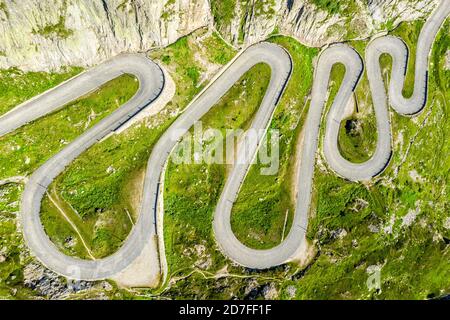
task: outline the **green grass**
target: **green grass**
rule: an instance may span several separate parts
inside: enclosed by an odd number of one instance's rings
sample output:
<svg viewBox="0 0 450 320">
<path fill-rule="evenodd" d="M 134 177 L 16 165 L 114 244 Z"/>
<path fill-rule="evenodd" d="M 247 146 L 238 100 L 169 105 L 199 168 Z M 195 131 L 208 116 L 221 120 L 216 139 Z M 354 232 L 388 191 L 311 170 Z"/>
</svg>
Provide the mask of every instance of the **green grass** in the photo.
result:
<svg viewBox="0 0 450 320">
<path fill-rule="evenodd" d="M 275 0 L 262 0 L 254 3 L 254 10 L 255 16 L 265 16 L 268 18 L 270 18 L 276 13 L 274 9 L 275 4 Z"/>
<path fill-rule="evenodd" d="M 207 48 L 207 52 L 208 58 L 211 62 L 217 64 L 224 65 L 230 61 L 235 55 L 235 51 L 230 47 L 222 41 L 217 33 L 213 33 L 212 36 L 205 39 L 202 44 Z"/>
<path fill-rule="evenodd" d="M 68 143 L 77 137 L 88 128 L 91 127 L 132 96 L 137 89 L 138 85 L 134 78 L 127 74 L 107 83 L 98 90 L 86 98 L 78 99 L 64 108 L 49 115 L 0 138 L 0 178 L 21 175 L 28 175 L 41 165 L 54 154 L 61 150 Z"/>
<path fill-rule="evenodd" d="M 290 81 L 282 98 L 275 112 L 270 128 L 280 130 L 280 167 L 276 175 L 261 175 L 259 170 L 267 165 L 258 164 L 252 165 L 240 192 L 232 211 L 231 224 L 237 238 L 245 244 L 251 247 L 260 249 L 273 247 L 281 242 L 284 224 L 287 215 L 288 219 L 285 235 L 288 233 L 295 206 L 295 200 L 291 195 L 295 162 L 295 154 L 299 124 L 303 123 L 307 108 L 307 102 L 305 98 L 311 88 L 313 78 L 312 61 L 318 52 L 316 49 L 310 49 L 287 37 L 274 37 L 269 40 L 283 46 L 290 52 L 294 63 L 294 69 Z"/>
<path fill-rule="evenodd" d="M 313 3 L 316 7 L 331 14 L 339 14 L 342 16 L 351 18 L 359 8 L 359 4 L 355 1 L 347 0 L 336 1 L 330 0 L 309 0 L 309 2 Z"/>
<path fill-rule="evenodd" d="M 375 151 L 377 140 L 377 130 L 370 88 L 367 74 L 365 70 L 362 76 L 353 96 L 355 104 L 355 108 L 351 116 L 343 120 L 340 127 L 338 145 L 341 155 L 346 159 L 355 163 L 361 163 L 369 160 Z M 334 71 L 331 75 L 332 84 L 330 90 L 330 98 L 327 104 L 330 106 L 343 78 L 345 70 L 343 67 L 338 67 L 341 69 Z M 350 43 L 358 52 L 363 58 L 365 55 L 365 50 L 367 43 L 362 41 L 354 41 Z"/>
<path fill-rule="evenodd" d="M 443 239 L 449 236 L 449 231 L 443 227 L 449 213 L 448 182 L 449 173 L 448 148 L 449 128 L 448 109 L 450 78 L 450 72 L 443 69 L 445 53 L 450 45 L 450 37 L 445 32 L 449 25 L 448 21 L 438 36 L 431 58 L 433 65 L 430 70 L 430 97 L 425 111 L 414 120 L 394 114 L 392 121 L 394 136 L 394 157 L 386 172 L 368 186 L 346 182 L 325 171 L 316 170 L 315 181 L 315 196 L 317 203 L 315 214 L 310 221 L 307 237 L 317 240 L 320 247 L 320 254 L 303 276 L 283 284 L 282 297 L 288 298 L 287 289 L 291 285 L 297 288 L 296 299 L 423 299 L 441 296 L 450 290 L 448 262 L 449 256 L 449 247 Z M 369 265 L 381 265 L 381 292 L 370 291 L 366 286 L 368 275 L 366 270 Z M 417 209 L 419 213 L 411 225 L 402 225 L 403 216 Z M 405 24 L 402 28 L 416 31 L 418 23 Z M 347 235 L 341 238 L 334 236 L 339 229 L 346 230 Z M 421 181 L 415 182 L 411 173 L 415 169 Z M 412 37 L 406 40 L 411 47 L 415 45 L 416 38 Z M 380 231 L 372 233 L 369 229 L 370 225 L 379 227 Z M 408 144 L 412 138 L 413 142 L 403 163 Z M 391 225 L 392 218 L 392 232 L 382 230 Z M 411 90 L 411 83 L 404 89 Z"/>
<path fill-rule="evenodd" d="M 164 231 L 167 259 L 172 277 L 181 269 L 189 270 L 210 259 L 216 268 L 224 265 L 225 259 L 217 250 L 214 240 L 212 228 L 212 220 L 215 206 L 225 181 L 227 166 L 219 164 L 176 164 L 170 161 L 166 175 L 164 198 L 165 208 Z M 267 65 L 259 64 L 246 73 L 212 109 L 201 119 L 204 130 L 211 128 L 220 129 L 225 136 L 226 129 L 246 128 L 261 102 L 270 78 L 270 70 Z M 186 253 L 186 248 L 194 248 L 199 245 L 204 246 L 205 252 L 199 255 L 194 249 Z"/>
<path fill-rule="evenodd" d="M 23 269 L 22 265 L 30 261 L 30 257 L 27 257 L 24 249 L 23 238 L 20 231 L 17 227 L 16 220 L 19 208 L 20 195 L 24 187 L 11 184 L 0 186 L 0 258 L 2 261 L 0 264 L 0 299 L 19 299 L 28 298 L 33 296 L 33 292 L 29 289 L 23 286 Z"/>
<path fill-rule="evenodd" d="M 384 175 L 369 184 L 351 183 L 337 177 L 325 168 L 317 167 L 314 180 L 313 215 L 310 220 L 307 237 L 311 242 L 316 241 L 319 253 L 307 269 L 296 272 L 293 265 L 272 272 L 244 273 L 247 277 L 236 283 L 231 276 L 224 281 L 210 278 L 214 273 L 201 272 L 188 276 L 190 268 L 178 274 L 187 276 L 163 292 L 170 297 L 213 298 L 233 297 L 240 298 L 249 297 L 242 290 L 250 286 L 249 281 L 257 282 L 256 290 L 269 283 L 275 283 L 280 290 L 280 297 L 287 299 L 379 299 L 406 298 L 421 299 L 443 295 L 450 290 L 448 262 L 449 248 L 441 238 L 450 237 L 448 229 L 443 228 L 445 220 L 449 218 L 448 177 L 449 172 L 448 149 L 448 108 L 450 79 L 448 71 L 443 71 L 444 59 L 450 43 L 449 36 L 441 31 L 432 55 L 434 66 L 430 70 L 430 99 L 425 111 L 415 120 L 394 115 L 392 123 L 394 135 L 394 159 Z M 381 265 L 381 292 L 370 291 L 365 285 L 369 275 L 366 270 L 371 265 Z M 402 226 L 402 218 L 411 210 L 415 210 L 418 205 L 420 211 L 415 223 L 409 226 Z M 371 96 L 367 94 L 363 78 L 356 95 L 365 102 L 367 110 L 371 108 Z M 414 183 L 410 175 L 410 170 L 416 170 L 426 181 L 422 183 Z M 186 225 L 181 225 L 185 230 L 187 241 L 194 243 L 196 236 Z M 414 137 L 416 141 L 406 157 L 406 162 L 402 164 L 409 140 Z M 337 83 L 342 75 L 342 70 L 335 66 L 332 77 Z M 379 232 L 371 232 L 368 226 L 379 228 Z M 365 43 L 356 44 L 358 50 L 364 49 Z M 373 134 L 367 136 L 372 142 L 377 140 Z M 392 233 L 388 233 L 391 219 L 393 219 Z M 245 183 L 239 198 L 247 200 L 242 194 L 246 187 Z M 425 118 L 429 119 L 424 127 L 419 128 Z M 403 135 L 403 145 L 395 142 Z M 416 25 L 412 23 L 404 27 L 415 29 Z M 336 87 L 331 86 L 331 99 Z M 180 244 L 178 252 L 187 247 Z M 409 45 L 413 47 L 415 39 L 411 39 Z M 247 188 L 252 187 L 247 177 Z M 290 114 L 285 113 L 287 120 L 291 119 Z M 398 176 L 394 171 L 399 167 Z M 302 121 L 297 120 L 301 128 Z"/>
<path fill-rule="evenodd" d="M 409 51 L 409 58 L 407 72 L 404 86 L 402 94 L 407 98 L 412 96 L 414 89 L 415 62 L 415 61 L 418 35 L 424 24 L 424 21 L 418 21 L 412 25 L 409 23 L 402 23 L 391 33 L 394 35 L 399 37 L 407 43 Z"/>
<path fill-rule="evenodd" d="M 113 136 L 104 141 L 93 146 L 72 163 L 56 180 L 54 184 L 59 195 L 69 214 L 75 210 L 82 220 L 72 219 L 83 232 L 89 247 L 95 257 L 104 257 L 116 251 L 128 234 L 132 226 L 128 213 L 136 220 L 139 204 L 135 198 L 142 191 L 137 186 L 143 178 L 139 177 L 144 170 L 152 148 L 160 136 L 169 126 L 180 112 L 204 86 L 204 81 L 200 83 L 200 77 L 204 73 L 203 64 L 196 60 L 193 53 L 201 52 L 200 56 L 206 61 L 213 63 L 219 61 L 225 63 L 232 57 L 233 51 L 215 35 L 203 40 L 212 48 L 206 52 L 201 51 L 201 44 L 194 40 L 199 34 L 195 34 L 181 39 L 167 48 L 151 53 L 152 58 L 160 60 L 171 73 L 176 85 L 176 90 L 173 100 L 157 115 L 145 122 L 131 128 L 122 134 Z M 52 237 L 62 248 L 67 235 L 61 237 L 53 232 Z M 86 254 L 83 249 L 71 253 L 82 257 Z M 136 184 L 130 184 L 130 180 L 135 180 Z M 217 58 L 219 51 L 224 55 Z M 72 230 L 71 237 L 77 237 Z"/>
<path fill-rule="evenodd" d="M 0 139 L 2 152 L 1 157 L 1 163 L 5 165 L 0 169 L 2 177 L 21 175 L 28 175 L 54 154 L 61 150 L 65 145 L 106 116 L 119 106 L 131 98 L 137 90 L 138 84 L 133 76 L 124 75 L 106 84 L 86 97 L 78 99 L 59 111 L 36 121 Z M 64 220 L 59 212 L 49 203 L 48 199 L 44 199 L 43 203 L 42 218 L 43 225 L 51 239 L 61 248 L 65 248 L 66 243 L 71 238 L 78 240 L 76 246 L 70 250 L 65 250 L 66 253 L 85 257 L 85 253 L 80 241 L 70 226 Z M 100 256 L 105 255 L 104 242 L 110 243 L 115 248 L 121 244 L 116 241 L 106 241 L 101 238 L 92 238 L 92 250 Z M 121 230 L 121 225 L 107 225 L 106 229 Z M 83 230 L 94 223 L 84 222 L 79 226 Z M 72 220 L 82 220 L 77 215 L 73 215 Z M 127 225 L 126 232 L 131 228 Z M 85 236 L 89 232 L 83 232 Z M 65 211 L 70 213 L 70 209 Z"/>
<path fill-rule="evenodd" d="M 307 269 L 299 270 L 292 264 L 262 272 L 257 272 L 233 266 L 218 250 L 211 231 L 211 218 L 227 171 L 218 165 L 204 166 L 171 166 L 167 172 L 165 195 L 165 235 L 171 282 L 161 291 L 143 290 L 132 293 L 114 288 L 118 298 L 149 297 L 153 294 L 173 298 L 252 298 L 251 288 L 260 292 L 265 285 L 274 284 L 283 299 L 383 299 L 402 298 L 423 299 L 437 297 L 450 291 L 449 247 L 450 231 L 444 227 L 449 217 L 449 132 L 450 71 L 444 69 L 445 55 L 450 46 L 450 36 L 445 32 L 450 26 L 448 21 L 440 32 L 431 56 L 429 101 L 425 110 L 415 120 L 392 113 L 394 152 L 392 162 L 382 176 L 367 184 L 351 183 L 337 177 L 325 168 L 317 165 L 314 181 L 313 214 L 310 220 L 307 237 L 320 250 Z M 120 241 L 114 242 L 107 232 L 93 233 L 87 226 L 109 219 L 112 225 L 119 226 L 125 208 L 134 209 L 129 181 L 144 170 L 152 145 L 204 84 L 199 76 L 205 71 L 193 54 L 199 47 L 190 36 L 175 45 L 151 54 L 167 65 L 177 85 L 177 91 L 173 100 L 160 115 L 96 145 L 81 156 L 56 182 L 58 193 L 78 211 L 84 222 L 77 222 L 89 241 L 98 236 L 97 253 L 101 256 L 115 250 Z M 285 46 L 293 56 L 296 68 L 271 125 L 283 131 L 280 170 L 277 177 L 261 177 L 255 165 L 246 180 L 233 213 L 234 219 L 239 216 L 244 224 L 233 222 L 233 229 L 241 240 L 256 247 L 268 247 L 279 242 L 279 222 L 292 203 L 290 179 L 294 163 L 292 156 L 308 105 L 307 96 L 312 79 L 311 60 L 318 50 L 309 50 L 289 38 L 279 37 L 272 40 Z M 67 108 L 0 139 L 0 178 L 30 173 L 84 129 L 71 125 L 81 121 L 85 124 L 91 108 Z M 15 223 L 22 186 L 7 185 L 0 187 L 0 249 L 6 260 L 0 264 L 0 297 L 31 297 L 35 293 L 23 286 L 23 268 L 31 260 Z M 254 105 L 243 113 L 231 103 L 245 88 L 241 81 L 202 119 L 213 126 L 246 126 L 258 104 L 258 96 L 245 97 Z M 50 207 L 43 212 L 44 219 L 54 219 L 50 225 L 54 238 L 63 251 L 81 256 L 87 254 L 80 248 L 67 246 L 67 239 L 73 233 Z M 340 133 L 341 150 L 355 160 L 365 158 L 356 151 L 364 147 L 357 141 L 377 141 L 373 133 L 364 133 L 344 149 L 344 132 Z M 366 288 L 367 268 L 372 265 L 381 265 L 381 293 Z M 258 222 L 262 212 L 266 214 L 267 223 L 246 225 L 265 237 L 263 242 L 246 240 L 244 214 Z M 414 49 L 419 22 L 401 25 L 394 33 L 411 34 L 406 41 Z M 267 206 L 256 212 L 244 211 L 264 190 L 269 190 L 264 199 Z M 370 100 L 363 79 L 356 93 L 370 111 Z M 401 226 L 403 217 L 417 209 L 418 213 L 413 224 Z M 261 86 L 261 96 L 264 79 L 253 71 L 244 76 Z M 370 127 L 371 116 L 369 112 L 354 116 L 365 123 L 363 132 Z M 219 43 L 214 53 L 204 54 L 205 59 L 225 62 L 229 57 L 214 59 L 220 51 Z M 231 276 L 214 278 L 217 271 L 226 265 Z M 337 83 L 342 75 L 338 68 L 333 68 L 333 78 Z M 411 80 L 407 80 L 404 93 L 411 92 Z M 383 69 L 389 68 L 389 58 L 382 60 Z M 107 175 L 107 170 L 112 164 L 116 172 Z M 365 43 L 355 43 L 359 51 L 364 49 Z M 378 232 L 370 232 L 369 228 L 378 228 Z M 262 65 L 261 74 L 267 74 Z"/>
<path fill-rule="evenodd" d="M 60 251 L 69 256 L 77 256 L 84 259 L 91 259 L 88 254 L 80 239 L 71 226 L 67 222 L 63 216 L 49 199 L 48 197 L 44 197 L 41 207 L 41 221 L 47 234 Z M 86 229 L 87 223 L 81 220 L 79 216 L 73 214 L 70 215 L 71 221 L 78 222 L 83 228 L 79 229 Z M 86 233 L 82 231 L 83 239 L 91 242 Z M 70 212 L 68 206 L 64 206 L 65 212 Z"/>
<path fill-rule="evenodd" d="M 235 15 L 236 0 L 211 0 L 211 9 L 217 29 L 221 32 L 226 31 Z"/>
<path fill-rule="evenodd" d="M 81 72 L 82 68 L 73 67 L 67 68 L 60 73 L 30 72 L 24 72 L 18 69 L 14 68 L 6 70 L 0 70 L 0 115 L 5 113 L 10 110 L 15 106 L 51 88 Z"/>
<path fill-rule="evenodd" d="M 342 4 L 340 2 L 331 0 L 312 0 L 310 1 L 318 7 L 318 8 L 328 12 L 332 14 L 335 14 L 341 12 L 342 8 Z"/>
<path fill-rule="evenodd" d="M 41 165 L 54 154 L 61 150 L 70 142 L 87 129 L 91 127 L 126 101 L 136 92 L 138 85 L 133 76 L 125 75 L 107 83 L 86 97 L 81 98 L 71 103 L 62 109 L 19 129 L 12 133 L 0 138 L 1 161 L 0 174 L 2 178 L 19 175 L 28 175 Z M 48 198 L 43 201 L 43 211 L 42 216 L 43 224 L 49 235 L 59 247 L 64 248 L 64 244 L 70 237 L 77 239 L 76 235 L 68 224 L 62 219 L 60 214 L 48 204 Z M 78 240 L 77 246 L 67 252 L 85 257 L 85 253 Z M 41 83 L 45 84 L 46 76 L 42 76 Z M 35 77 L 39 80 L 39 73 Z M 19 99 L 26 99 L 22 95 Z M 80 227 L 86 227 L 82 223 Z M 101 247 L 100 242 L 96 246 Z"/>
<path fill-rule="evenodd" d="M 7 6 L 5 2 L 1 1 L 0 2 L 0 11 L 3 11 L 8 18 L 9 16 L 9 14 Z"/>
<path fill-rule="evenodd" d="M 354 96 L 356 102 L 357 110 L 348 118 L 344 120 L 341 124 L 339 136 L 339 149 L 344 158 L 355 163 L 360 163 L 369 160 L 375 150 L 377 138 L 376 120 L 374 115 L 371 94 L 368 80 L 366 72 L 364 72 Z M 409 48 L 409 59 L 407 72 L 403 91 L 403 95 L 407 98 L 411 97 L 414 87 L 414 76 L 416 45 L 417 39 L 424 22 L 420 21 L 413 24 L 401 23 L 391 34 L 399 37 L 407 43 Z M 332 74 L 331 80 L 335 83 L 331 88 L 331 99 L 333 98 L 344 72 L 343 71 Z M 389 56 L 383 55 L 380 60 L 384 73 L 383 77 L 386 78 L 387 71 L 390 67 L 391 61 Z M 351 44 L 363 57 L 367 43 L 363 41 L 352 41 Z"/>
<path fill-rule="evenodd" d="M 73 30 L 67 29 L 65 26 L 65 16 L 61 15 L 59 18 L 58 22 L 54 24 L 50 24 L 36 30 L 33 30 L 33 34 L 38 34 L 46 38 L 51 38 L 55 37 L 61 39 L 65 39 L 73 35 Z"/>
<path fill-rule="evenodd" d="M 234 56 L 235 51 L 220 39 L 218 35 L 213 33 L 212 36 L 205 38 L 200 44 L 194 39 L 203 35 L 206 31 L 202 29 L 195 32 L 190 36 L 181 38 L 178 41 L 164 49 L 156 51 L 150 53 L 150 58 L 161 61 L 169 71 L 177 86 L 175 96 L 169 105 L 180 109 L 184 108 L 203 87 L 206 81 L 199 82 L 201 74 L 205 72 L 204 67 L 194 56 L 194 52 L 200 52 L 202 57 L 206 62 L 218 65 L 222 65 L 228 62 Z"/>
</svg>

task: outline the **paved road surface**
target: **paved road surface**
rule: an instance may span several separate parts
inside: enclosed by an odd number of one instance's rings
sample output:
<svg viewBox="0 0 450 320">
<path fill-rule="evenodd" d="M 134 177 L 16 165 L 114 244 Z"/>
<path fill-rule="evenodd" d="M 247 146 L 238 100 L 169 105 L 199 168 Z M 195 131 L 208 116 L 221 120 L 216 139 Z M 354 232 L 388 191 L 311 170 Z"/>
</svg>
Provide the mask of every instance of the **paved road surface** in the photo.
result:
<svg viewBox="0 0 450 320">
<path fill-rule="evenodd" d="M 22 200 L 21 219 L 26 241 L 34 255 L 49 268 L 60 274 L 79 279 L 91 280 L 108 278 L 118 273 L 135 260 L 150 237 L 156 233 L 155 216 L 158 201 L 159 185 L 163 168 L 171 151 L 182 137 L 231 87 L 247 71 L 256 64 L 262 62 L 267 63 L 272 69 L 271 80 L 263 101 L 251 125 L 254 129 L 266 129 L 270 123 L 271 117 L 291 73 L 292 61 L 285 50 L 273 44 L 261 43 L 247 49 L 206 91 L 202 93 L 162 136 L 155 146 L 149 159 L 144 186 L 143 200 L 138 221 L 123 245 L 116 253 L 104 259 L 91 261 L 77 259 L 61 254 L 44 233 L 39 216 L 42 198 L 51 181 L 72 161 L 88 148 L 132 117 L 140 110 L 151 103 L 160 93 L 164 84 L 162 72 L 155 64 L 143 57 L 132 55 L 122 55 L 81 75 L 66 83 L 20 106 L 0 119 L 0 136 L 11 131 L 60 107 L 122 73 L 132 73 L 140 80 L 140 89 L 133 99 L 81 136 L 60 153 L 48 161 L 32 175 L 25 188 Z M 346 73 L 341 87 L 327 116 L 324 144 L 324 154 L 331 168 L 338 174 L 350 180 L 367 180 L 383 171 L 391 157 L 391 133 L 388 110 L 388 101 L 398 113 L 410 115 L 420 112 L 426 103 L 427 93 L 428 57 L 433 41 L 440 26 L 450 12 L 450 1 L 444 0 L 424 26 L 419 38 L 416 61 L 415 90 L 411 99 L 404 99 L 401 93 L 404 81 L 408 52 L 404 43 L 399 39 L 387 36 L 372 41 L 366 51 L 367 72 L 373 97 L 379 139 L 373 157 L 365 163 L 358 164 L 350 163 L 341 156 L 338 149 L 338 133 L 343 111 L 363 72 L 363 61 L 356 51 L 344 44 L 333 45 L 321 54 L 316 69 L 310 109 L 305 125 L 305 133 L 298 177 L 298 191 L 296 209 L 291 229 L 285 240 L 278 246 L 268 250 L 257 250 L 246 247 L 234 235 L 229 221 L 232 207 L 249 167 L 249 161 L 234 166 L 226 182 L 215 212 L 213 226 L 217 242 L 224 253 L 231 259 L 242 265 L 252 268 L 263 269 L 279 265 L 291 260 L 304 240 L 308 219 L 307 215 L 311 199 L 312 181 L 320 127 L 324 106 L 326 102 L 330 72 L 335 63 L 345 64 Z M 393 68 L 389 89 L 389 99 L 385 91 L 379 64 L 379 56 L 383 53 L 389 53 L 393 59 Z M 244 146 L 254 155 L 258 144 L 246 139 Z M 257 137 L 258 142 L 263 138 L 262 134 Z"/>
</svg>

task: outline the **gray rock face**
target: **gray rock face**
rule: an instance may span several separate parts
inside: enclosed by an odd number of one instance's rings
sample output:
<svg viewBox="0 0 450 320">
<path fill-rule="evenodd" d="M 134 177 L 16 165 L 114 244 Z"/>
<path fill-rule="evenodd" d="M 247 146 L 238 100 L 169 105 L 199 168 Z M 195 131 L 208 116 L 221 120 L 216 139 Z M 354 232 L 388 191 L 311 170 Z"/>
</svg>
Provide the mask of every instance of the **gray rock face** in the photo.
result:
<svg viewBox="0 0 450 320">
<path fill-rule="evenodd" d="M 145 51 L 154 47 L 165 46 L 175 41 L 180 37 L 209 24 L 211 20 L 208 0 L 28 0 L 24 1 L 0 0 L 0 69 L 18 65 L 22 70 L 44 70 L 57 69 L 64 65 L 73 65 L 86 66 L 95 64 L 119 53 Z"/>
<path fill-rule="evenodd" d="M 88 66 L 96 64 L 122 52 L 133 52 L 146 51 L 154 47 L 166 46 L 179 38 L 201 27 L 212 27 L 214 20 L 211 13 L 209 0 L 28 0 L 24 1 L 10 0 L 0 0 L 0 68 L 18 67 L 26 71 L 33 70 L 54 70 L 66 65 Z M 304 44 L 318 47 L 334 42 L 346 39 L 365 38 L 381 30 L 394 26 L 402 21 L 412 20 L 426 16 L 441 0 L 366 0 L 342 1 L 344 8 L 351 3 L 356 14 L 331 13 L 319 8 L 310 0 L 269 0 L 243 1 L 237 0 L 234 17 L 228 27 L 221 30 L 225 38 L 236 45 L 249 45 L 262 40 L 275 31 L 294 37 Z"/>
<path fill-rule="evenodd" d="M 395 25 L 403 21 L 410 21 L 421 18 L 435 8 L 442 0 L 366 0 L 369 15 L 374 20 L 374 24 L 379 27 L 381 24 L 386 23 L 390 20 Z"/>
<path fill-rule="evenodd" d="M 49 270 L 37 263 L 29 263 L 24 270 L 24 285 L 29 288 L 35 290 L 40 295 L 52 299 L 60 299 L 67 298 L 70 294 L 85 290 L 92 288 L 93 283 L 82 281 L 72 283 L 68 283 L 66 280 Z"/>
<path fill-rule="evenodd" d="M 251 44 L 266 38 L 277 26 L 280 33 L 295 37 L 302 43 L 310 46 L 319 47 L 342 40 L 360 38 L 366 38 L 379 31 L 396 25 L 403 21 L 409 21 L 425 17 L 434 9 L 441 0 L 368 0 L 342 1 L 341 7 L 345 8 L 351 2 L 353 7 L 345 14 L 341 12 L 331 13 L 319 8 L 310 0 L 260 0 L 266 3 L 266 9 L 255 9 L 255 5 L 246 8 L 244 13 L 242 9 L 235 15 L 235 20 L 240 20 L 245 16 L 243 29 L 245 33 L 243 37 L 245 44 Z M 231 29 L 230 40 L 236 41 L 236 30 Z M 235 26 L 238 22 L 234 21 L 231 25 Z M 272 11 L 267 7 L 271 3 Z"/>
</svg>

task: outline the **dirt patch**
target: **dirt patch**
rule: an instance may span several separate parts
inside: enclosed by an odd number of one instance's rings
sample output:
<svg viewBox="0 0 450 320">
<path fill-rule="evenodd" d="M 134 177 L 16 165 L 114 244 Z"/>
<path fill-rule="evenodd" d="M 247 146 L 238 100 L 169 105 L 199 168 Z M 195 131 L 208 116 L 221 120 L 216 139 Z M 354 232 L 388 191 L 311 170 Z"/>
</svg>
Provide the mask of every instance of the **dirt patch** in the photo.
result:
<svg viewBox="0 0 450 320">
<path fill-rule="evenodd" d="M 297 142 L 295 148 L 295 154 L 293 174 L 291 180 L 291 199 L 297 200 L 297 195 L 299 191 L 297 182 L 298 182 L 300 166 L 301 166 L 301 158 L 303 149 L 304 133 L 304 128 L 303 128 L 300 133 L 297 139 Z"/>
<path fill-rule="evenodd" d="M 450 50 L 447 50 L 445 64 L 445 68 L 446 70 L 450 70 Z"/>
<path fill-rule="evenodd" d="M 139 214 L 140 206 L 142 201 L 142 197 L 145 175 L 146 171 L 145 168 L 142 168 L 132 174 L 124 189 L 124 197 L 127 203 L 131 209 L 129 212 L 134 222 L 137 220 Z"/>
<path fill-rule="evenodd" d="M 304 235 L 303 241 L 302 241 L 300 246 L 297 250 L 295 254 L 291 257 L 291 261 L 297 263 L 298 263 L 299 267 L 303 268 L 309 265 L 313 260 L 317 253 L 317 250 L 315 245 L 309 243 L 305 236 Z"/>
<path fill-rule="evenodd" d="M 165 78 L 165 82 L 163 90 L 157 99 L 150 104 L 118 129 L 114 134 L 119 134 L 123 132 L 135 124 L 144 121 L 144 120 L 157 114 L 164 109 L 169 102 L 173 99 L 176 90 L 176 86 L 174 81 L 167 70 L 160 64 L 162 70 Z"/>
<path fill-rule="evenodd" d="M 126 287 L 157 287 L 160 282 L 160 264 L 158 254 L 158 240 L 155 235 L 151 235 L 148 240 L 145 240 L 147 243 L 139 256 L 127 267 L 119 273 L 113 276 L 112 278 L 119 286 Z"/>
</svg>

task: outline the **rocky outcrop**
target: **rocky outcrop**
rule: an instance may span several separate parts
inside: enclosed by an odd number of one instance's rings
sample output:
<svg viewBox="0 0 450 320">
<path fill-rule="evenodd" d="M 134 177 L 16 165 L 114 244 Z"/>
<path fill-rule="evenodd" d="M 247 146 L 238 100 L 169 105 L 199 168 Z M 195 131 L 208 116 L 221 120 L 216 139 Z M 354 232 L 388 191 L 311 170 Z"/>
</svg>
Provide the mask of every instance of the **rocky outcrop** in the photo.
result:
<svg viewBox="0 0 450 320">
<path fill-rule="evenodd" d="M 389 22 L 395 25 L 403 21 L 410 21 L 424 17 L 426 15 L 438 5 L 443 0 L 366 0 L 368 12 L 376 27 L 379 27 Z"/>
<path fill-rule="evenodd" d="M 31 262 L 25 266 L 23 274 L 23 283 L 25 287 L 32 289 L 37 296 L 38 297 L 54 300 L 70 299 L 72 295 L 82 293 L 84 296 L 92 299 L 99 300 L 109 299 L 108 295 L 112 292 L 113 288 L 107 281 L 90 282 L 84 281 L 76 281 L 64 278 L 58 275 L 36 262 Z"/>
<path fill-rule="evenodd" d="M 18 65 L 22 70 L 43 70 L 56 69 L 67 64 L 83 66 L 95 64 L 119 53 L 144 51 L 154 47 L 165 46 L 175 41 L 180 37 L 209 24 L 211 20 L 208 0 L 41 0 L 28 0 L 24 1 L 0 0 L 0 69 Z"/>
<path fill-rule="evenodd" d="M 352 39 L 366 38 L 377 32 L 395 27 L 401 22 L 414 20 L 428 15 L 441 0 L 367 0 L 341 1 L 340 10 L 332 13 L 324 8 L 317 7 L 312 0 L 261 0 L 252 2 L 244 7 L 237 6 L 235 17 L 230 26 L 230 34 L 224 36 L 231 41 L 237 43 L 236 30 L 242 29 L 241 39 L 246 46 L 264 39 L 273 32 L 289 35 L 294 37 L 304 44 L 316 47 L 320 47 L 333 42 Z M 242 26 L 236 27 L 239 21 L 243 21 Z"/>
<path fill-rule="evenodd" d="M 93 287 L 92 283 L 83 281 L 73 282 L 67 282 L 67 280 L 61 277 L 37 263 L 29 263 L 24 270 L 24 286 L 33 290 L 41 296 L 53 299 L 60 299 L 67 298 L 70 294 L 89 289 Z"/>
<path fill-rule="evenodd" d="M 237 46 L 249 45 L 264 39 L 272 33 L 280 33 L 294 37 L 304 44 L 319 47 L 330 43 L 349 39 L 366 38 L 377 32 L 395 27 L 399 22 L 425 17 L 441 0 L 340 0 L 339 10 L 331 11 L 326 8 L 316 6 L 314 0 L 119 0 L 0 0 L 0 69 L 16 66 L 24 70 L 53 70 L 65 65 L 90 66 L 122 52 L 134 52 L 145 51 L 155 47 L 166 46 L 181 37 L 201 27 L 212 27 L 214 23 L 218 26 L 224 38 Z M 225 25 L 212 17 L 210 5 L 214 1 L 230 1 L 235 8 L 233 18 Z"/>
</svg>

